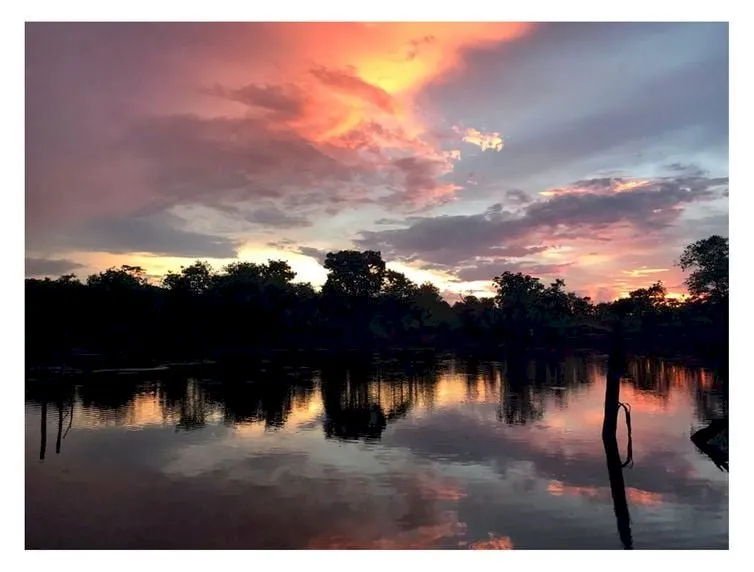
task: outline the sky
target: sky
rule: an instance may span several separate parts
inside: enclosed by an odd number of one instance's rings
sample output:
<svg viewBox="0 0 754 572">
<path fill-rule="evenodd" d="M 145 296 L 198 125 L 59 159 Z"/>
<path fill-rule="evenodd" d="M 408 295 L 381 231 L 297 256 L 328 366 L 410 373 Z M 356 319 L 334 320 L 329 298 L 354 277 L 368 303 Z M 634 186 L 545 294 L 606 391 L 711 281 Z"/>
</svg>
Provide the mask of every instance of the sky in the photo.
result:
<svg viewBox="0 0 754 572">
<path fill-rule="evenodd" d="M 389 266 L 417 282 L 433 281 L 450 300 L 464 293 L 490 294 L 492 278 L 504 271 L 525 272 L 549 281 L 562 276 L 569 289 L 604 302 L 661 279 L 673 296 L 684 293 L 684 274 L 676 264 L 685 245 L 715 233 L 728 236 L 728 25 L 721 23 L 27 23 L 26 32 L 26 277 L 75 273 L 81 277 L 121 264 L 141 265 L 156 282 L 166 272 L 201 258 L 219 269 L 233 260 L 287 259 L 300 280 L 321 286 L 327 277 L 321 263 L 328 251 L 379 249 Z"/>
</svg>

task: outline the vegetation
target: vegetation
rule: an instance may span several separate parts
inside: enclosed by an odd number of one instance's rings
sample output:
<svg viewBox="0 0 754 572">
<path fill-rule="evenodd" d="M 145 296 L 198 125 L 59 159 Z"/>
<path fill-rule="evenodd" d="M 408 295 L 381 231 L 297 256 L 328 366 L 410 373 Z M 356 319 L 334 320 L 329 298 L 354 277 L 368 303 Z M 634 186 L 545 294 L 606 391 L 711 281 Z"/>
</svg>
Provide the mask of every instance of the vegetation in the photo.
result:
<svg viewBox="0 0 754 572">
<path fill-rule="evenodd" d="M 678 264 L 689 272 L 687 284 L 691 297 L 683 302 L 668 298 L 661 282 L 635 291 L 616 301 L 598 304 L 567 290 L 563 279 L 545 286 L 537 277 L 504 271 L 493 279 L 495 295 L 486 299 L 466 295 L 451 306 L 432 283 L 415 284 L 403 274 L 387 269 L 379 251 L 342 251 L 328 254 L 324 263 L 329 277 L 320 292 L 309 284 L 295 283 L 295 273 L 285 261 L 272 260 L 264 264 L 234 262 L 218 272 L 202 260 L 165 276 L 160 286 L 149 284 L 142 268 L 122 265 L 88 277 L 84 284 L 71 274 L 55 279 L 26 279 L 26 312 L 27 360 L 33 364 L 68 364 L 73 356 L 88 352 L 107 357 L 178 359 L 263 348 L 327 348 L 504 346 L 509 347 L 550 347 L 563 344 L 598 347 L 614 333 L 640 348 L 728 355 L 728 238 L 714 236 L 687 246 Z"/>
</svg>

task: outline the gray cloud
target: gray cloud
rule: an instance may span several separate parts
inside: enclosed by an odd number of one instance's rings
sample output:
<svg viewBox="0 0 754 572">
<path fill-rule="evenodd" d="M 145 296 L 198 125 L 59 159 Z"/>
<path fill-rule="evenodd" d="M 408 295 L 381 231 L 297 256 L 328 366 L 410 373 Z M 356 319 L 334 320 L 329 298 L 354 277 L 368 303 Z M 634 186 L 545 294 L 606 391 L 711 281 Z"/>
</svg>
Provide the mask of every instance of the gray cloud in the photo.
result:
<svg viewBox="0 0 754 572">
<path fill-rule="evenodd" d="M 226 99 L 237 102 L 249 107 L 272 113 L 277 120 L 289 120 L 298 118 L 302 116 L 310 102 L 306 90 L 294 84 L 276 85 L 264 85 L 248 84 L 239 88 L 231 89 L 218 85 L 201 91 L 205 94 Z"/>
<path fill-rule="evenodd" d="M 322 265 L 326 257 L 330 250 L 325 250 L 312 247 L 302 246 L 297 248 L 297 252 L 306 256 L 313 258 Z"/>
<path fill-rule="evenodd" d="M 233 205 L 229 205 L 218 207 L 221 211 L 238 217 L 246 221 L 257 225 L 274 228 L 295 228 L 308 227 L 312 225 L 311 221 L 302 215 L 289 213 L 282 210 L 273 204 L 247 211 Z"/>
<path fill-rule="evenodd" d="M 313 247 L 297 245 L 295 241 L 288 239 L 283 239 L 276 241 L 268 242 L 267 246 L 280 249 L 294 253 L 310 257 L 316 260 L 318 263 L 323 264 L 327 254 L 332 251 Z"/>
<path fill-rule="evenodd" d="M 574 263 L 548 264 L 542 264 L 525 261 L 517 261 L 506 259 L 501 259 L 493 262 L 477 264 L 473 266 L 459 268 L 454 274 L 460 281 L 490 281 L 495 277 L 507 271 L 515 273 L 519 272 L 539 277 L 548 276 L 557 276 Z"/>
<path fill-rule="evenodd" d="M 683 177 L 656 179 L 647 186 L 624 192 L 608 192 L 608 186 L 603 179 L 592 181 L 579 181 L 574 185 L 588 190 L 579 194 L 562 194 L 532 203 L 519 215 L 509 213 L 496 204 L 484 213 L 472 215 L 450 215 L 416 218 L 405 228 L 362 232 L 356 243 L 363 247 L 380 249 L 390 257 L 412 257 L 434 263 L 455 266 L 479 257 L 505 258 L 525 255 L 527 247 L 540 246 L 541 235 L 545 235 L 546 243 L 556 243 L 582 237 L 597 238 L 595 231 L 606 230 L 616 225 L 629 225 L 642 235 L 653 234 L 671 225 L 679 218 L 685 205 L 715 197 L 714 191 L 727 185 L 727 178 Z"/>
<path fill-rule="evenodd" d="M 270 124 L 263 120 L 252 118 L 219 118 L 207 119 L 189 115 L 152 118 L 143 122 L 132 131 L 125 143 L 128 149 L 150 163 L 150 180 L 160 191 L 159 199 L 165 202 L 186 202 L 197 200 L 212 204 L 219 197 L 226 202 L 284 196 L 293 189 L 308 189 L 348 182 L 354 175 L 352 168 L 325 153 L 291 131 L 271 131 Z"/>
<path fill-rule="evenodd" d="M 96 219 L 74 233 L 59 237 L 61 242 L 71 248 L 116 253 L 142 252 L 164 256 L 188 257 L 232 258 L 236 256 L 239 243 L 232 239 L 189 231 L 179 228 L 181 222 L 179 218 L 166 213 L 139 216 Z"/>
<path fill-rule="evenodd" d="M 82 264 L 66 259 L 52 259 L 27 257 L 25 260 L 25 268 L 26 276 L 32 277 L 49 276 L 59 276 L 83 267 Z"/>
<path fill-rule="evenodd" d="M 509 202 L 519 205 L 523 205 L 528 204 L 533 201 L 533 198 L 523 191 L 518 189 L 514 189 L 506 191 L 505 195 Z"/>
<path fill-rule="evenodd" d="M 307 227 L 312 225 L 311 221 L 302 216 L 293 214 L 288 214 L 276 207 L 269 207 L 253 211 L 246 219 L 252 222 L 267 226 L 281 228 Z"/>
</svg>

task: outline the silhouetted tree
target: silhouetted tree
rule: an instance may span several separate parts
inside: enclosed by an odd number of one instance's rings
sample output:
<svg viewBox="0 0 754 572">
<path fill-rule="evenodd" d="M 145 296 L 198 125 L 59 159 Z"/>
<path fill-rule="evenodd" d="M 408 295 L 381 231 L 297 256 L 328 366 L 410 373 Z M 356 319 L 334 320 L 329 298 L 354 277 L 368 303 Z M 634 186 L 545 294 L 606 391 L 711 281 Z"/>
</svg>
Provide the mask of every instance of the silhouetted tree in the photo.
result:
<svg viewBox="0 0 754 572">
<path fill-rule="evenodd" d="M 320 292 L 309 284 L 295 283 L 296 274 L 285 260 L 262 262 L 235 261 L 217 272 L 206 261 L 198 261 L 175 272 L 168 272 L 159 286 L 151 284 L 143 268 L 125 265 L 89 276 L 83 285 L 74 275 L 26 280 L 26 349 L 30 363 L 75 364 L 87 362 L 83 356 L 101 352 L 110 361 L 186 358 L 248 352 L 254 349 L 324 347 L 328 348 L 506 346 L 519 349 L 553 347 L 562 343 L 605 346 L 608 332 L 619 331 L 638 348 L 698 352 L 725 358 L 728 344 L 728 239 L 714 236 L 688 246 L 681 257 L 681 267 L 692 272 L 688 279 L 691 300 L 670 300 L 661 281 L 632 291 L 624 298 L 594 305 L 590 299 L 568 291 L 564 280 L 558 278 L 546 286 L 538 277 L 505 271 L 492 279 L 495 297 L 464 296 L 451 307 L 432 283 L 416 284 L 401 273 L 387 268 L 379 252 L 348 250 L 328 253 L 324 263 L 329 276 Z"/>
<path fill-rule="evenodd" d="M 198 261 L 187 267 L 181 267 L 180 273 L 175 273 L 170 270 L 163 280 L 163 286 L 172 292 L 196 296 L 206 294 L 213 286 L 215 278 L 211 265 L 205 261 Z"/>
<path fill-rule="evenodd" d="M 327 254 L 323 265 L 329 272 L 328 277 L 323 289 L 325 294 L 335 294 L 349 298 L 376 298 L 382 289 L 385 272 L 385 265 L 380 252 L 372 251 L 359 252 L 350 250 Z"/>
<path fill-rule="evenodd" d="M 729 293 L 729 239 L 718 235 L 714 235 L 708 238 L 695 242 L 685 248 L 680 259 L 680 265 L 683 270 L 693 270 L 686 280 L 687 288 L 692 296 L 703 298 L 709 298 L 716 301 L 726 299 Z"/>
</svg>

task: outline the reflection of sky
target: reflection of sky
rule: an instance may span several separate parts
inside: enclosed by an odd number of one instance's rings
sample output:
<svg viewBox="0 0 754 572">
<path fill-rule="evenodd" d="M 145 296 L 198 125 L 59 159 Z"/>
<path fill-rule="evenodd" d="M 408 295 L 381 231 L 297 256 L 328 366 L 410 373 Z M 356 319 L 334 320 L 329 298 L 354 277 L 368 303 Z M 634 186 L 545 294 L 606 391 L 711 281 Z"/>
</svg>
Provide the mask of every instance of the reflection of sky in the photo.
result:
<svg viewBox="0 0 754 572">
<path fill-rule="evenodd" d="M 565 375 L 589 375 L 579 386 L 565 389 L 547 379 L 541 391 L 504 385 L 505 373 L 490 367 L 470 373 L 457 363 L 443 367 L 432 392 L 412 392 L 417 401 L 405 417 L 390 421 L 380 440 L 371 442 L 324 439 L 324 407 L 316 391 L 294 401 L 284 426 L 270 431 L 261 422 L 223 425 L 220 404 L 211 405 L 202 430 L 177 432 L 178 414 L 163 403 L 158 392 L 139 393 L 118 418 L 98 417 L 78 403 L 72 430 L 57 457 L 53 451 L 58 412 L 52 406 L 48 413 L 48 458 L 38 464 L 39 429 L 37 409 L 27 408 L 27 489 L 33 509 L 43 511 L 37 529 L 42 538 L 50 538 L 50 505 L 76 504 L 80 522 L 62 536 L 100 530 L 113 512 L 122 515 L 121 526 L 152 530 L 153 536 L 142 541 L 176 545 L 182 542 L 219 543 L 230 548 L 259 543 L 271 546 L 402 548 L 462 547 L 479 548 L 620 548 L 600 433 L 605 380 L 599 363 Z M 636 547 L 727 547 L 727 477 L 695 449 L 688 436 L 699 424 L 693 393 L 696 385 L 710 385 L 708 374 L 667 366 L 651 373 L 660 381 L 653 390 L 644 389 L 638 371 L 621 386 L 621 400 L 631 404 L 634 466 L 623 470 Z M 508 399 L 523 407 L 530 401 L 534 412 L 527 423 L 510 425 L 499 420 Z M 367 395 L 389 411 L 402 393 L 384 382 L 379 389 L 371 386 Z M 197 539 L 177 529 L 172 520 L 192 519 L 197 512 L 207 516 L 195 523 Z M 618 441 L 625 456 L 626 431 L 620 419 Z M 237 536 L 253 523 L 257 534 Z M 146 516 L 136 510 L 151 505 Z"/>
</svg>

